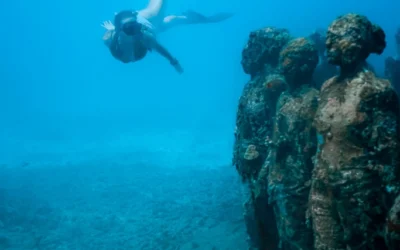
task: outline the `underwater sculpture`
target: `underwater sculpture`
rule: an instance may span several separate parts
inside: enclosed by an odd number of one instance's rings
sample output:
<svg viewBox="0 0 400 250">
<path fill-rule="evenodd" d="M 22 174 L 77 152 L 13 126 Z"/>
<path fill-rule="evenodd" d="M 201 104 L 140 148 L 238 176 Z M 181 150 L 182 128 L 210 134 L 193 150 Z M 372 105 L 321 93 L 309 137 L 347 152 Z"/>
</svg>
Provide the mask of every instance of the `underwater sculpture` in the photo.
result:
<svg viewBox="0 0 400 250">
<path fill-rule="evenodd" d="M 276 68 L 278 64 L 280 50 L 287 44 L 291 37 L 287 29 L 281 29 L 273 27 L 265 27 L 265 28 L 254 31 L 250 33 L 248 42 L 242 52 L 242 59 L 241 63 L 245 73 L 251 75 L 252 78 L 259 73 L 265 73 L 270 68 Z"/>
<path fill-rule="evenodd" d="M 277 106 L 273 134 L 273 147 L 270 151 L 265 165 L 268 169 L 268 189 L 269 203 L 273 206 L 281 243 L 281 249 L 289 250 L 312 249 L 313 245 L 313 234 L 311 226 L 307 225 L 306 218 L 311 177 L 313 166 L 312 157 L 316 154 L 317 144 L 317 134 L 312 125 L 318 102 L 318 91 L 311 87 L 313 72 L 318 63 L 318 52 L 314 42 L 306 38 L 298 38 L 291 41 L 280 53 L 280 67 L 289 88 L 280 95 Z"/>
<path fill-rule="evenodd" d="M 400 93 L 400 28 L 399 28 L 396 33 L 395 38 L 397 53 L 396 57 L 388 57 L 385 61 L 385 77 L 387 77 L 391 82 L 393 86 L 396 90 L 399 95 Z"/>
<path fill-rule="evenodd" d="M 251 75 L 251 80 L 247 83 L 239 100 L 236 123 L 233 164 L 249 188 L 244 206 L 246 223 L 251 249 L 277 249 L 279 242 L 274 213 L 272 207 L 268 205 L 267 180 L 267 172 L 262 168 L 268 153 L 272 134 L 273 118 L 275 114 L 276 104 L 279 95 L 286 87 L 284 79 L 278 70 L 279 53 L 291 38 L 288 30 L 271 27 L 267 27 L 250 33 L 249 39 L 242 53 L 242 65 L 245 72 Z"/>
<path fill-rule="evenodd" d="M 326 56 L 320 41 L 323 36 L 313 34 L 307 38 L 293 39 L 285 29 L 269 28 L 261 29 L 251 33 L 248 43 L 242 52 L 242 65 L 245 72 L 251 75 L 251 80 L 245 87 L 239 102 L 236 125 L 233 163 L 242 178 L 248 185 L 245 207 L 245 219 L 249 237 L 250 249 L 266 250 L 289 249 L 345 250 L 350 249 L 400 249 L 400 116 L 398 96 L 389 81 L 377 77 L 366 60 L 371 53 L 381 54 L 386 47 L 385 34 L 380 27 L 370 22 L 364 15 L 348 14 L 339 17 L 330 25 L 325 38 Z M 324 56 L 329 64 L 340 69 L 339 74 L 329 79 L 323 84 L 320 95 L 312 86 L 318 59 Z M 316 147 L 317 133 L 321 139 L 318 151 Z M 400 30 L 396 41 L 400 44 Z"/>
<path fill-rule="evenodd" d="M 310 210 L 315 238 L 314 249 L 320 250 L 331 249 L 389 249 L 385 239 L 386 228 L 395 222 L 387 221 L 389 211 L 399 190 L 398 174 L 399 168 L 399 107 L 398 98 L 389 81 L 378 78 L 366 68 L 366 60 L 371 53 L 381 54 L 386 47 L 385 34 L 380 27 L 370 22 L 364 15 L 348 14 L 339 17 L 329 25 L 326 40 L 328 62 L 340 67 L 340 75 L 334 77 L 325 82 L 321 89 L 319 105 L 314 121 L 315 127 L 323 139 L 318 152 L 313 172 L 310 200 Z"/>
</svg>

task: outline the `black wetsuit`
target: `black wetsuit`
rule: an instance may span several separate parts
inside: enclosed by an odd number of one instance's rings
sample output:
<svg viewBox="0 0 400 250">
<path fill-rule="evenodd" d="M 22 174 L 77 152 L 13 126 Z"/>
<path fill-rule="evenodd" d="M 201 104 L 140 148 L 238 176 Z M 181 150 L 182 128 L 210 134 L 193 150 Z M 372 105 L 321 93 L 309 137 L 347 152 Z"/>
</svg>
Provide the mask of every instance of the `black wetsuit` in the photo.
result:
<svg viewBox="0 0 400 250">
<path fill-rule="evenodd" d="M 114 58 L 125 63 L 132 62 L 132 56 L 126 55 L 118 40 L 122 32 L 129 36 L 133 36 L 140 35 L 143 28 L 143 25 L 137 22 L 136 19 L 137 13 L 132 11 L 122 11 L 115 15 L 114 22 L 115 28 L 115 32 L 113 35 L 111 43 L 109 47 L 110 51 Z M 145 57 L 147 53 L 148 49 L 143 42 L 139 39 L 134 39 L 132 46 L 133 46 L 134 61 L 138 61 Z"/>
</svg>

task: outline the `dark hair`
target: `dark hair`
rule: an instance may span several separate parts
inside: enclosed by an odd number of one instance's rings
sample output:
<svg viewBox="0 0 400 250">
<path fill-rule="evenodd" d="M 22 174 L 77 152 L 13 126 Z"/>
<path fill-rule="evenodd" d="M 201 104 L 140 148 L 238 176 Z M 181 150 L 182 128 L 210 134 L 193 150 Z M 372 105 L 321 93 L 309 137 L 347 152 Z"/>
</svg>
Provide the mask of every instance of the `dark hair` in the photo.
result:
<svg viewBox="0 0 400 250">
<path fill-rule="evenodd" d="M 122 29 L 122 22 L 124 19 L 136 17 L 137 13 L 133 11 L 127 10 L 123 10 L 116 14 L 114 18 L 114 23 L 116 30 L 118 30 Z"/>
</svg>

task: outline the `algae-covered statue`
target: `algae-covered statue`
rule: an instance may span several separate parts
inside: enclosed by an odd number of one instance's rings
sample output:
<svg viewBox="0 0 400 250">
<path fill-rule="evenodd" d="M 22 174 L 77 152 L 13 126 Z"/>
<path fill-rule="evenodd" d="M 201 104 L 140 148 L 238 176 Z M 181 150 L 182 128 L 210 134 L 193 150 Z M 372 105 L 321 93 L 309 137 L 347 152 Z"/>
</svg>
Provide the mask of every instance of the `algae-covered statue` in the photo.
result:
<svg viewBox="0 0 400 250">
<path fill-rule="evenodd" d="M 307 225 L 306 216 L 308 208 L 308 201 L 313 164 L 312 159 L 316 153 L 317 143 L 316 132 L 312 125 L 318 102 L 318 91 L 312 87 L 312 80 L 313 72 L 318 63 L 318 52 L 314 42 L 306 38 L 298 38 L 291 41 L 280 53 L 280 67 L 288 86 L 287 90 L 281 94 L 277 104 L 273 135 L 273 142 L 274 148 L 270 150 L 266 165 L 268 169 L 268 185 L 269 201 L 274 209 L 282 249 L 288 250 L 303 249 L 313 249 L 313 234 L 311 226 Z"/>
<path fill-rule="evenodd" d="M 248 186 L 244 207 L 246 224 L 249 237 L 249 244 L 252 249 L 276 249 L 279 243 L 274 214 L 272 207 L 268 205 L 267 182 L 267 173 L 263 166 L 269 150 L 272 135 L 273 119 L 275 115 L 276 103 L 279 96 L 286 87 L 285 81 L 279 70 L 279 53 L 291 38 L 287 30 L 273 27 L 267 27 L 250 33 L 249 39 L 242 53 L 242 64 L 244 71 L 252 76 L 251 80 L 246 84 L 240 99 L 237 113 L 233 164 L 244 181 Z"/>
<path fill-rule="evenodd" d="M 248 41 L 245 47 L 242 52 L 242 58 L 241 62 L 244 72 L 249 75 L 253 78 L 258 74 L 267 72 L 269 68 L 277 68 L 279 61 L 279 54 L 281 50 L 287 43 L 291 38 L 288 30 L 274 27 L 267 27 L 254 31 L 250 33 Z"/>
<path fill-rule="evenodd" d="M 348 14 L 339 17 L 328 27 L 326 41 L 328 62 L 340 67 L 340 74 L 326 81 L 321 88 L 320 99 L 314 122 L 315 127 L 323 139 L 318 152 L 313 173 L 310 197 L 310 210 L 315 238 L 314 249 L 320 250 L 333 249 L 389 249 L 385 235 L 387 227 L 391 222 L 387 222 L 389 210 L 399 190 L 399 109 L 398 98 L 389 81 L 377 77 L 366 68 L 366 60 L 371 53 L 381 54 L 386 47 L 385 34 L 380 27 L 370 22 L 364 15 Z"/>
</svg>

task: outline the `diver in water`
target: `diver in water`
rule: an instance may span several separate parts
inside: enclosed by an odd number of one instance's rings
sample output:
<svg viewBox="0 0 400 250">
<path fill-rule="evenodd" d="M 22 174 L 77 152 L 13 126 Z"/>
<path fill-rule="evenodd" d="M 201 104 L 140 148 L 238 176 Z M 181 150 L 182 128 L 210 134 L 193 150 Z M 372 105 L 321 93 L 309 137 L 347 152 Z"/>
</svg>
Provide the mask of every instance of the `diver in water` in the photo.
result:
<svg viewBox="0 0 400 250">
<path fill-rule="evenodd" d="M 145 9 L 137 11 L 125 10 L 115 14 L 114 20 L 114 24 L 110 21 L 103 22 L 102 26 L 107 30 L 103 38 L 104 43 L 109 49 L 114 58 L 125 63 L 134 62 L 138 61 L 144 58 L 148 51 L 154 50 L 167 59 L 177 72 L 181 73 L 184 71 L 176 58 L 172 56 L 170 52 L 158 42 L 156 35 L 178 25 L 191 24 L 200 24 L 220 22 L 229 18 L 234 15 L 227 13 L 221 13 L 207 17 L 196 12 L 192 11 L 188 11 L 180 15 L 164 15 L 165 4 L 166 0 L 149 0 L 149 4 Z"/>
</svg>

